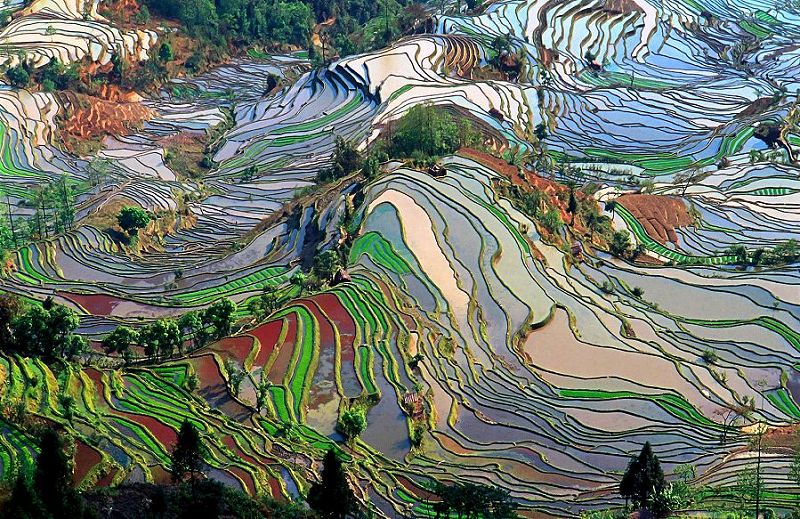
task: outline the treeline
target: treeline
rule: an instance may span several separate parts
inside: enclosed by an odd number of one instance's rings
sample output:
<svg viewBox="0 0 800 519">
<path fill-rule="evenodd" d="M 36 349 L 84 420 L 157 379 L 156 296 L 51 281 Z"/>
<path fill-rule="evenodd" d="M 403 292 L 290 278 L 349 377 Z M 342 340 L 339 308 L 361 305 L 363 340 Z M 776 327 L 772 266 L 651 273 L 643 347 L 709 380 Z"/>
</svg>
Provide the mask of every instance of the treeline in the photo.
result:
<svg viewBox="0 0 800 519">
<path fill-rule="evenodd" d="M 372 45 L 383 44 L 415 25 L 424 12 L 411 0 L 386 0 L 382 2 L 367 0 L 144 0 L 149 11 L 181 22 L 189 34 L 213 45 L 246 45 L 254 43 L 266 43 L 287 44 L 304 47 L 308 45 L 313 25 L 319 22 L 334 20 L 326 26 L 326 40 L 343 55 L 350 54 L 364 50 Z M 365 25 L 382 17 L 378 38 L 365 32 Z"/>
<path fill-rule="evenodd" d="M 172 356 L 176 352 L 183 353 L 185 348 L 195 349 L 204 346 L 211 340 L 218 340 L 230 334 L 234 319 L 235 304 L 228 299 L 221 299 L 202 311 L 187 312 L 178 319 L 162 318 L 144 326 L 137 330 L 127 326 L 119 326 L 102 340 L 102 346 L 107 353 L 121 356 L 127 364 L 135 358 L 134 346 L 141 347 L 146 357 L 151 358 L 158 356 L 164 358 Z"/>
</svg>

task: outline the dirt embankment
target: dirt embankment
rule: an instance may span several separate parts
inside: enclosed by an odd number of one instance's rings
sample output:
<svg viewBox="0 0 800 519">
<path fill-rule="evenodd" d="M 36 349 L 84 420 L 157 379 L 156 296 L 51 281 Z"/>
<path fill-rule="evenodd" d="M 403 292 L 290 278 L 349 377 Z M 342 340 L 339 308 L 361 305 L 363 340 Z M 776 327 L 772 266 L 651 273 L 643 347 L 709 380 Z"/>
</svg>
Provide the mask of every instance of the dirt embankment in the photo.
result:
<svg viewBox="0 0 800 519">
<path fill-rule="evenodd" d="M 643 226 L 648 235 L 663 245 L 668 241 L 678 245 L 678 239 L 675 229 L 693 224 L 693 218 L 689 213 L 685 204 L 680 199 L 664 196 L 645 194 L 630 194 L 618 197 L 617 202 L 626 208 Z"/>
<path fill-rule="evenodd" d="M 504 160 L 480 151 L 470 148 L 463 148 L 458 151 L 459 155 L 473 159 L 505 177 L 514 184 L 526 190 L 537 189 L 543 192 L 547 197 L 548 204 L 559 211 L 562 221 L 567 222 L 572 222 L 572 215 L 568 213 L 569 193 L 569 187 L 554 181 L 541 177 L 532 171 L 509 164 Z M 575 231 L 581 234 L 587 231 L 576 217 L 575 226 Z M 586 196 L 576 189 L 575 195 L 578 200 L 583 200 Z"/>
<path fill-rule="evenodd" d="M 68 116 L 64 122 L 62 128 L 67 135 L 74 138 L 87 140 L 109 135 L 124 136 L 140 129 L 144 123 L 157 115 L 156 111 L 142 104 L 142 98 L 134 92 L 126 92 L 113 85 L 103 85 L 95 96 L 72 93 L 65 93 Z"/>
</svg>

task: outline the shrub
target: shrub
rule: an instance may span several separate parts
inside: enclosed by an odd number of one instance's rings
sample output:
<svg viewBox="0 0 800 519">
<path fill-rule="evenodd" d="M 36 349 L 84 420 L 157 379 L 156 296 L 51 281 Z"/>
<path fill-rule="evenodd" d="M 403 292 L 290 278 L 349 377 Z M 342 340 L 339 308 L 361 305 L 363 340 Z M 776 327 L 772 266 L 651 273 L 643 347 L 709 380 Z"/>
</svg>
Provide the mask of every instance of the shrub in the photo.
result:
<svg viewBox="0 0 800 519">
<path fill-rule="evenodd" d="M 713 350 L 707 349 L 702 353 L 701 358 L 708 364 L 715 364 L 718 362 L 719 358 L 718 354 Z"/>
</svg>

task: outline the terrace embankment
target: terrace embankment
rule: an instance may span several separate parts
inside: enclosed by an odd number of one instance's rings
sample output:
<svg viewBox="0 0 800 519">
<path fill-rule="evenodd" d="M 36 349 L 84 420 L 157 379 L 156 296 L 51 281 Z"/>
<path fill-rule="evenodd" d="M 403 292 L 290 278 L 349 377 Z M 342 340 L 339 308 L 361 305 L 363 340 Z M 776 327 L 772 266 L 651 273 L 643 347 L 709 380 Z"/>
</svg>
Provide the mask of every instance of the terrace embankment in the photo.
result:
<svg viewBox="0 0 800 519">
<path fill-rule="evenodd" d="M 624 206 L 641 223 L 648 235 L 663 245 L 668 241 L 678 245 L 678 239 L 675 229 L 693 224 L 693 219 L 687 210 L 686 205 L 679 199 L 670 197 L 647 194 L 629 194 L 618 197 L 617 202 Z"/>
<path fill-rule="evenodd" d="M 141 104 L 142 98 L 134 92 L 125 92 L 117 88 L 109 87 L 104 87 L 100 91 L 98 96 L 88 96 L 80 94 L 68 94 L 66 105 L 70 113 L 63 124 L 63 130 L 68 136 L 80 139 L 92 139 L 108 135 L 127 135 L 140 128 L 144 123 L 157 115 L 156 111 Z"/>
</svg>

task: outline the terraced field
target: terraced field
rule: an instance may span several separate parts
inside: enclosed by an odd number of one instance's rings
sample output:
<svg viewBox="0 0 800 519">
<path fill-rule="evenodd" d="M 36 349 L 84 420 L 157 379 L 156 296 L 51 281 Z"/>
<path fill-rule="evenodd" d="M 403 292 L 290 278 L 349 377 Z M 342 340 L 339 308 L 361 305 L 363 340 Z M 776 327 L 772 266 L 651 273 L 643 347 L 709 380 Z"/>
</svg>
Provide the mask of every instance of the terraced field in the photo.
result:
<svg viewBox="0 0 800 519">
<path fill-rule="evenodd" d="M 341 59 L 314 71 L 303 54 L 279 56 L 256 50 L 197 77 L 180 79 L 143 103 L 159 114 L 127 137 L 106 138 L 99 156 L 110 160 L 109 183 L 90 186 L 90 157 L 74 157 L 59 147 L 51 129 L 62 108 L 56 95 L 4 87 L 0 91 L 0 188 L 13 214 L 21 218 L 32 212 L 21 200 L 32 187 L 64 175 L 80 188 L 74 229 L 15 250 L 12 272 L 0 280 L 3 289 L 37 302 L 51 295 L 81 314 L 81 333 L 96 341 L 120 324 L 139 327 L 159 317 L 182 315 L 226 297 L 238 304 L 235 335 L 166 362 L 124 368 L 112 358 L 55 373 L 41 362 L 0 354 L 0 403 L 65 426 L 78 439 L 76 481 L 83 486 L 166 480 L 167 453 L 184 418 L 196 423 L 209 443 L 210 476 L 248 491 L 284 498 L 306 493 L 329 446 L 343 451 L 363 499 L 379 513 L 433 515 L 424 486 L 431 479 L 488 483 L 508 489 L 525 511 L 565 517 L 618 504 L 617 485 L 631 455 L 649 440 L 667 472 L 686 462 L 698 467 L 698 483 L 728 487 L 752 458 L 741 422 L 730 435 L 722 417 L 751 398 L 758 402 L 752 419 L 780 429 L 800 419 L 800 277 L 797 265 L 742 267 L 732 246 L 767 250 L 799 238 L 800 170 L 783 148 L 768 149 L 755 127 L 787 120 L 800 88 L 800 13 L 757 0 L 582 1 L 501 0 L 474 12 L 437 16 L 433 33 L 405 37 L 387 49 Z M 611 216 L 614 230 L 627 230 L 641 252 L 638 262 L 615 258 L 587 242 L 578 262 L 567 245 L 574 236 L 549 237 L 497 187 L 510 175 L 466 150 L 441 160 L 448 173 L 440 179 L 397 162 L 384 163 L 382 175 L 364 184 L 350 178 L 315 188 L 317 171 L 330 165 L 337 135 L 368 148 L 393 121 L 421 102 L 439 105 L 476 120 L 510 161 L 527 159 L 543 143 L 561 167 L 554 180 L 594 185 L 600 203 L 642 191 L 683 206 L 690 221 L 673 226 L 674 239 L 662 240 L 620 200 Z M 0 31 L 0 43 L 38 64 L 58 48 L 65 60 L 82 58 L 82 43 L 35 45 L 22 36 L 50 32 L 41 23 L 76 24 L 76 37 L 107 25 L 94 11 L 76 23 L 82 4 L 36 1 Z M 96 219 L 108 204 L 134 202 L 170 221 L 145 251 L 131 253 Z M 339 242 L 350 205 L 358 198 L 347 232 L 354 238 L 347 260 L 348 280 L 307 294 L 291 283 L 313 254 Z M 163 139 L 194 132 L 211 134 L 226 127 L 213 146 L 213 167 L 199 179 L 170 167 Z M 5 478 L 32 462 L 36 447 L 26 432 L 6 418 L 0 420 L 0 468 Z M 787 506 L 798 494 L 787 477 L 792 452 L 774 448 L 763 463 L 771 506 Z M 350 446 L 335 429 L 339 411 L 355 400 L 370 402 L 367 430 Z M 485 79 L 500 35 L 524 64 L 515 80 Z M 145 53 L 154 35 L 139 34 L 135 43 L 118 30 L 103 32 L 102 49 L 88 48 L 101 64 L 116 48 Z M 285 296 L 282 307 L 261 322 L 251 316 L 247 304 L 267 288 Z M 236 392 L 229 381 L 231 362 L 248 374 Z M 75 398 L 74 418 L 67 420 L 58 395 Z M 270 73 L 284 78 L 284 88 L 266 92 Z M 259 385 L 268 382 L 268 399 L 257 406 Z M 548 130 L 541 144 L 535 134 L 539 124 Z"/>
</svg>

